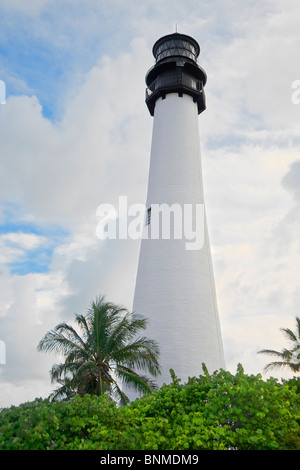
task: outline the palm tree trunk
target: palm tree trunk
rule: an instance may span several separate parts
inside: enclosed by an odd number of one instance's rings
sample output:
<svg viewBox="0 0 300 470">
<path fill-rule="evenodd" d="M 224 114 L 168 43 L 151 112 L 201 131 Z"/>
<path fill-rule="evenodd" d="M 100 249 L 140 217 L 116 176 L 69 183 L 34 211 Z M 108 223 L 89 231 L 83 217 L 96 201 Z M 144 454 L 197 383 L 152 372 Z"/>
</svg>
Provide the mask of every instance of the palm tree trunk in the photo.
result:
<svg viewBox="0 0 300 470">
<path fill-rule="evenodd" d="M 103 390 L 102 377 L 100 372 L 99 374 L 99 385 L 100 389 L 99 390 L 101 396 L 103 394 Z"/>
</svg>

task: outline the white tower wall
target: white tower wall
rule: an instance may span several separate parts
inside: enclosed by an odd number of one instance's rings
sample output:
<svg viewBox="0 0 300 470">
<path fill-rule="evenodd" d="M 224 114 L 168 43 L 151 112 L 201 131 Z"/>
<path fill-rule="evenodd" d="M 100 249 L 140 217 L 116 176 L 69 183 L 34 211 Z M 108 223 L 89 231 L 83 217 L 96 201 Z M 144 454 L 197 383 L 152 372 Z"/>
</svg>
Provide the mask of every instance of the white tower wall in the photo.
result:
<svg viewBox="0 0 300 470">
<path fill-rule="evenodd" d="M 207 226 L 205 217 L 204 224 L 204 246 L 199 250 L 186 250 L 186 239 L 142 239 L 136 283 L 133 310 L 145 316 L 148 320 L 147 336 L 158 341 L 160 348 L 160 361 L 162 368 L 162 375 L 157 380 L 158 386 L 171 381 L 169 369 L 174 369 L 176 375 L 185 382 L 189 376 L 198 376 L 203 373 L 202 364 L 204 362 L 210 373 L 225 367 L 215 288 Z M 199 128 L 197 105 L 189 94 L 167 93 L 164 99 L 158 98 L 155 105 L 147 201 L 147 208 L 154 204 L 191 204 L 204 204 L 200 151 Z"/>
</svg>

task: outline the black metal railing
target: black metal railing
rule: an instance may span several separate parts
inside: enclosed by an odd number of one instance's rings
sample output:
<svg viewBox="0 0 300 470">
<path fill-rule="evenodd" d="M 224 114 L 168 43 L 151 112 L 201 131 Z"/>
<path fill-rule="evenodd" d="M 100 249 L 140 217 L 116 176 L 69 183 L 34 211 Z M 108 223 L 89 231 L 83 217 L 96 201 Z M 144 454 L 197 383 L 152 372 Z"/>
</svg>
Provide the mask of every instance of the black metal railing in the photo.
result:
<svg viewBox="0 0 300 470">
<path fill-rule="evenodd" d="M 180 87 L 189 88 L 196 91 L 201 92 L 203 87 L 201 81 L 182 71 L 178 70 L 179 71 L 166 72 L 158 77 L 147 87 L 146 92 L 146 98 L 151 96 L 156 90 L 160 89 L 164 89 L 175 88 Z"/>
</svg>

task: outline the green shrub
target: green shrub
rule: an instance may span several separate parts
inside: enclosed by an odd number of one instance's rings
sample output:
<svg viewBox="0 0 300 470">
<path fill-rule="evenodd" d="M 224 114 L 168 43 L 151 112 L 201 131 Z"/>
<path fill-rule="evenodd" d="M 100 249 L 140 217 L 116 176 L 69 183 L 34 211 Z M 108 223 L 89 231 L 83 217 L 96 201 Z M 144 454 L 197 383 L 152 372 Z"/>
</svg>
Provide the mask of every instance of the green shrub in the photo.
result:
<svg viewBox="0 0 300 470">
<path fill-rule="evenodd" d="M 0 414 L 0 449 L 34 450 L 79 449 L 110 449 L 116 440 L 119 446 L 120 434 L 124 424 L 124 410 L 117 407 L 104 396 L 99 397 L 86 395 L 82 398 L 76 397 L 67 402 L 51 402 L 40 399 L 4 410 Z"/>
<path fill-rule="evenodd" d="M 142 398 L 123 408 L 118 407 L 104 396 L 100 397 L 87 395 L 82 398 L 77 397 L 67 402 L 52 402 L 40 399 L 0 411 L 0 449 L 69 450 L 157 450 L 212 449 L 217 450 L 230 449 L 269 450 L 300 449 L 300 402 L 294 383 L 280 383 L 274 378 L 263 381 L 260 375 L 245 375 L 240 365 L 235 375 L 222 370 L 211 375 L 206 373 L 183 384 L 173 375 L 173 382 L 148 396 Z"/>
</svg>

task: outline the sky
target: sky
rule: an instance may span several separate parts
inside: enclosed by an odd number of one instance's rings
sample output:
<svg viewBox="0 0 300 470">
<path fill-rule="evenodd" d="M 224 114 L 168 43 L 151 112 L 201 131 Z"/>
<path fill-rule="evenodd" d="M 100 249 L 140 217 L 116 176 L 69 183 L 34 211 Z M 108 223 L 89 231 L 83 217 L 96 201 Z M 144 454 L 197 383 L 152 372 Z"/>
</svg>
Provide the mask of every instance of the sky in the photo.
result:
<svg viewBox="0 0 300 470">
<path fill-rule="evenodd" d="M 279 328 L 295 328 L 295 317 L 300 315 L 300 108 L 299 97 L 300 5 L 297 0 L 129 0 L 0 0 L 0 81 L 5 84 L 6 95 L 0 106 L 0 360 L 0 408 L 48 396 L 55 386 L 50 381 L 49 369 L 60 358 L 37 351 L 37 344 L 46 332 L 62 321 L 72 323 L 75 313 L 84 313 L 99 294 L 131 311 L 140 244 L 140 240 L 100 240 L 97 236 L 97 206 L 106 203 L 117 205 L 119 196 L 127 196 L 129 203 L 145 203 L 146 196 L 153 120 L 145 104 L 145 75 L 154 62 L 152 47 L 157 38 L 176 31 L 195 37 L 202 48 L 198 62 L 207 72 L 206 96 L 207 108 L 199 117 L 204 189 L 220 319 L 227 370 L 235 374 L 238 363 L 242 364 L 246 373 L 282 378 L 291 376 L 283 370 L 264 375 L 263 368 L 271 359 L 256 352 L 264 348 L 279 350 L 289 346 Z"/>
</svg>

